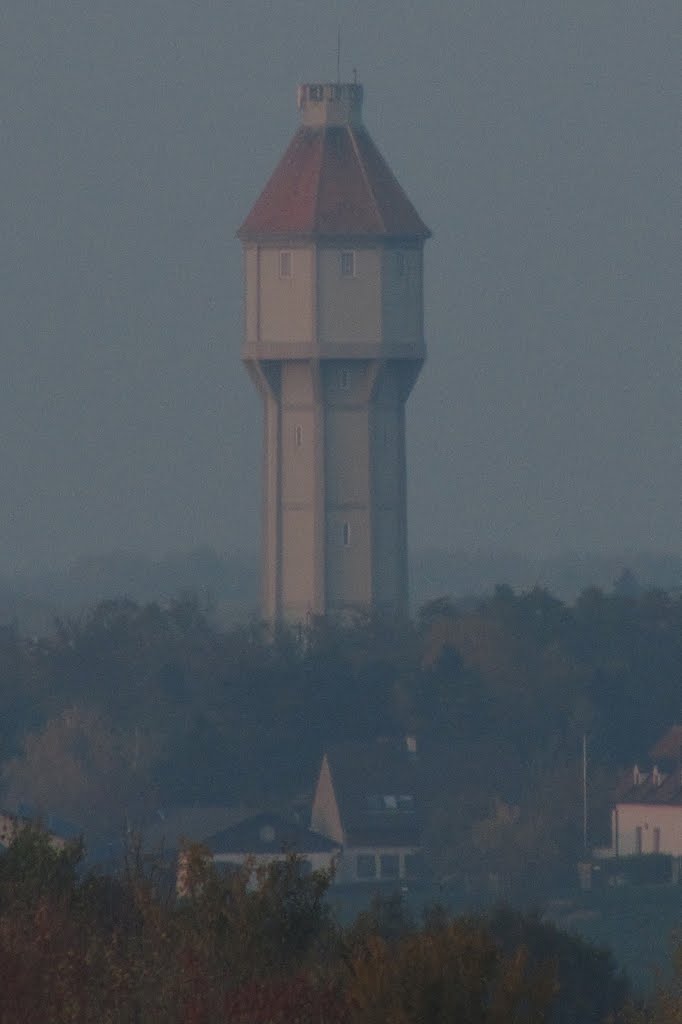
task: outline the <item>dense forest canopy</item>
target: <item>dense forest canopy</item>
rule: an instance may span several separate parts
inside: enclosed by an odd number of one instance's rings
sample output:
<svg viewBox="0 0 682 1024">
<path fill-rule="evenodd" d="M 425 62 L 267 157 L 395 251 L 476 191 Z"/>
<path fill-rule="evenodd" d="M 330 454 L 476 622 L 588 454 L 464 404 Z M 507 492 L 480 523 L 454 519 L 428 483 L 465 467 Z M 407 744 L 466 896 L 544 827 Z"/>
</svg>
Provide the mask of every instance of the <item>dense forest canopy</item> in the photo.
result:
<svg viewBox="0 0 682 1024">
<path fill-rule="evenodd" d="M 523 878 L 554 883 L 572 872 L 583 842 L 580 776 L 582 737 L 587 734 L 590 766 L 590 839 L 608 840 L 607 806 L 615 772 L 641 755 L 681 714 L 682 598 L 655 590 L 635 594 L 588 589 L 570 606 L 541 588 L 518 594 L 502 585 L 490 597 L 461 606 L 444 597 L 423 607 L 413 622 L 360 614 L 340 622 L 317 621 L 303 634 L 283 629 L 273 635 L 259 622 L 228 629 L 217 625 L 210 608 L 188 596 L 163 605 L 119 600 L 102 602 L 81 617 L 60 621 L 51 636 L 29 642 L 10 626 L 0 630 L 0 693 L 3 803 L 9 810 L 24 805 L 74 821 L 89 836 L 120 832 L 123 822 L 138 824 L 159 809 L 189 803 L 281 807 L 310 797 L 325 746 L 341 741 L 412 733 L 438 753 L 429 796 L 428 841 L 436 873 L 447 876 L 477 864 L 523 883 Z"/>
</svg>

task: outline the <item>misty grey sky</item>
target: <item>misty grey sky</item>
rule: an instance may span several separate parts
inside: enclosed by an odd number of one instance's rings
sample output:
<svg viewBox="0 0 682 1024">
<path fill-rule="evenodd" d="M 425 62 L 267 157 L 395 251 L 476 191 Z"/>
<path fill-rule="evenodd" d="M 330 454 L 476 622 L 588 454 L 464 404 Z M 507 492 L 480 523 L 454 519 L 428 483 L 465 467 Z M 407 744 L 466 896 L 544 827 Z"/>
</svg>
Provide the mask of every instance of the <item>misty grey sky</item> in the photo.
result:
<svg viewBox="0 0 682 1024">
<path fill-rule="evenodd" d="M 260 507 L 260 406 L 239 359 L 241 340 L 241 256 L 236 231 L 297 125 L 296 83 L 335 78 L 337 24 L 343 32 L 342 78 L 356 68 L 365 88 L 365 123 L 435 236 L 427 246 L 427 365 L 408 405 L 411 546 L 510 547 L 527 553 L 634 548 L 682 550 L 680 135 L 682 10 L 679 0 L 444 0 L 347 2 L 231 0 L 10 0 L 0 16 L 1 395 L 0 571 L 61 564 L 81 554 L 127 547 L 154 555 L 207 543 L 221 550 L 256 548 Z"/>
</svg>

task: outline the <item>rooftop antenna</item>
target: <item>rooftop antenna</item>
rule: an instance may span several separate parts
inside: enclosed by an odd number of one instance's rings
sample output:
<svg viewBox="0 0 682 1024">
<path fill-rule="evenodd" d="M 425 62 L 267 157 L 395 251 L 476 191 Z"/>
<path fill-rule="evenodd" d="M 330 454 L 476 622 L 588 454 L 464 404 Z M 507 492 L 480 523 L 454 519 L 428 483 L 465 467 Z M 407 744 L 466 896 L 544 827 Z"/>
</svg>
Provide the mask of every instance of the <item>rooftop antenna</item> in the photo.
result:
<svg viewBox="0 0 682 1024">
<path fill-rule="evenodd" d="M 582 785 L 583 807 L 583 842 L 584 850 L 587 851 L 588 845 L 588 784 L 587 761 L 587 738 L 586 733 L 583 733 L 582 748 Z"/>
<path fill-rule="evenodd" d="M 337 84 L 340 84 L 340 68 L 341 46 L 341 27 L 339 24 L 337 32 Z"/>
</svg>

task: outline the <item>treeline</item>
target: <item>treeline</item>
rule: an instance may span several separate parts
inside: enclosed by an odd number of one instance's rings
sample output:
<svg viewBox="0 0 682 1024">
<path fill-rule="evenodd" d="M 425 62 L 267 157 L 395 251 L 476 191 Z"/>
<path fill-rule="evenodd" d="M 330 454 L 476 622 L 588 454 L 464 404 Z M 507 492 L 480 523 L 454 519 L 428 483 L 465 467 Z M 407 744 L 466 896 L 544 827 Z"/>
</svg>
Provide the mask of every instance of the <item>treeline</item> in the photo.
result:
<svg viewBox="0 0 682 1024">
<path fill-rule="evenodd" d="M 501 909 L 488 918 L 457 919 L 433 907 L 419 923 L 411 921 L 399 899 L 378 902 L 345 929 L 334 920 L 324 899 L 329 879 L 324 873 L 303 874 L 295 857 L 258 869 L 247 866 L 228 875 L 219 875 L 198 847 L 186 851 L 185 894 L 178 899 L 162 864 L 143 859 L 138 850 L 129 849 L 123 868 L 115 876 L 79 873 L 80 847 L 53 848 L 45 834 L 26 828 L 0 860 L 0 1024 L 290 1024 L 439 1024 L 456 1020 L 460 1024 L 592 1024 L 614 1018 L 626 1005 L 627 987 L 610 956 L 531 917 Z"/>
<path fill-rule="evenodd" d="M 575 862 L 582 850 L 581 739 L 588 736 L 590 842 L 608 839 L 608 800 L 615 773 L 641 755 L 679 717 L 682 669 L 682 599 L 657 590 L 632 596 L 587 590 L 570 606 L 540 588 L 520 595 L 500 586 L 490 598 L 462 607 L 445 598 L 424 606 L 413 622 L 358 615 L 351 622 L 316 621 L 304 634 L 283 630 L 274 637 L 258 623 L 228 630 L 216 624 L 210 609 L 187 597 L 162 606 L 122 600 L 103 602 L 81 618 L 59 622 L 53 636 L 28 642 L 9 626 L 0 631 L 0 727 L 3 803 L 13 809 L 22 804 L 74 821 L 88 837 L 120 832 L 123 823 L 136 825 L 158 810 L 182 804 L 278 806 L 310 796 L 325 746 L 336 741 L 413 734 L 430 759 L 426 837 L 436 875 L 455 879 L 486 873 L 531 896 L 574 877 Z"/>
</svg>

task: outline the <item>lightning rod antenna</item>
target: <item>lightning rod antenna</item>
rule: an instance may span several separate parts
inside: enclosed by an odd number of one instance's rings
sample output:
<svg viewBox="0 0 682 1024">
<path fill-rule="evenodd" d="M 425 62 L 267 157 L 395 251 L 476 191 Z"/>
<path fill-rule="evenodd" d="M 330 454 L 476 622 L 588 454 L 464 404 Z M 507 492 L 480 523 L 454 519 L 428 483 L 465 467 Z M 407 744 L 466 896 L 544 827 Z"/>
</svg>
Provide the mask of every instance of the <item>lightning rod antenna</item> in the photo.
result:
<svg viewBox="0 0 682 1024">
<path fill-rule="evenodd" d="M 337 84 L 340 84 L 340 69 L 341 47 L 341 27 L 339 24 L 337 32 Z"/>
</svg>

